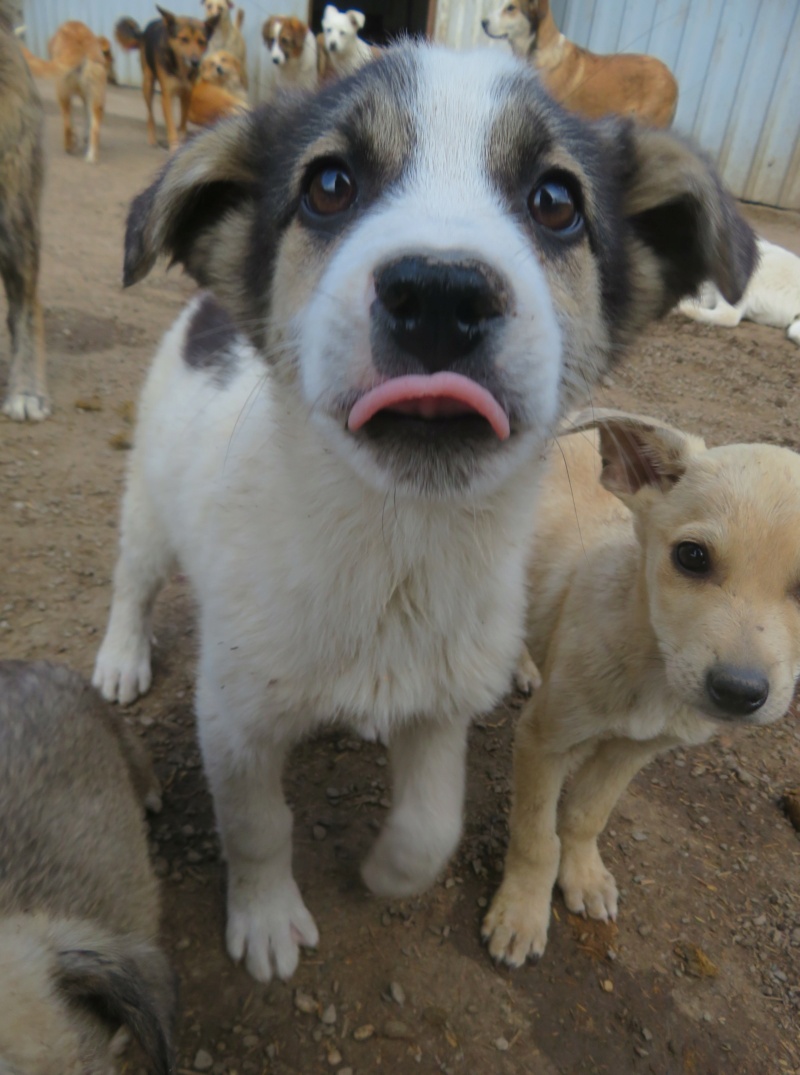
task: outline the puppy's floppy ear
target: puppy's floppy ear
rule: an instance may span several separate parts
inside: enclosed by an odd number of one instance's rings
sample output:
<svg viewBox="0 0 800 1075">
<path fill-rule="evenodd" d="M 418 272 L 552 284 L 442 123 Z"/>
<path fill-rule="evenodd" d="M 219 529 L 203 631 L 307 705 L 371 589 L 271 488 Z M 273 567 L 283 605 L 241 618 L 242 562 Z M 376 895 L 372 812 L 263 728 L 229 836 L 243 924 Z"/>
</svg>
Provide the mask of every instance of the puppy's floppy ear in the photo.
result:
<svg viewBox="0 0 800 1075">
<path fill-rule="evenodd" d="M 696 150 L 670 132 L 643 127 L 630 122 L 618 130 L 623 161 L 627 162 L 623 176 L 623 210 L 640 245 L 634 255 L 633 288 L 638 301 L 649 307 L 649 316 L 660 316 L 675 305 L 680 298 L 695 292 L 703 281 L 712 279 L 728 302 L 734 304 L 740 299 L 758 259 L 754 234 L 739 213 L 731 195 L 725 191 L 715 170 Z"/>
<path fill-rule="evenodd" d="M 200 238 L 232 212 L 255 200 L 260 152 L 255 130 L 248 115 L 220 123 L 196 138 L 170 161 L 153 184 L 135 198 L 129 211 L 126 228 L 123 282 L 126 287 L 144 278 L 161 254 L 185 264 L 189 272 L 203 284 L 208 284 L 201 265 L 193 262 L 192 254 Z"/>
<path fill-rule="evenodd" d="M 322 18 L 323 22 L 327 19 L 339 14 L 339 10 L 334 6 L 336 5 L 328 4 L 324 9 Z"/>
<path fill-rule="evenodd" d="M 360 30 L 365 25 L 366 17 L 361 11 L 353 9 L 346 13 L 356 31 Z"/>
<path fill-rule="evenodd" d="M 150 1070 L 157 1075 L 169 1075 L 174 1071 L 172 1042 L 176 1018 L 177 996 L 177 981 L 164 956 L 153 946 L 141 943 L 117 946 L 113 944 L 90 948 L 66 949 L 58 953 L 56 972 L 58 986 L 70 1002 L 87 1007 L 112 1027 L 126 1026 L 139 1043 L 148 1059 Z"/>
<path fill-rule="evenodd" d="M 594 428 L 599 432 L 602 469 L 600 480 L 603 486 L 632 508 L 637 493 L 644 489 L 667 493 L 684 475 L 690 457 L 705 449 L 705 443 L 699 438 L 686 434 L 659 420 L 619 411 L 600 408 L 578 414 L 568 423 L 568 432 L 578 432 Z"/>
</svg>

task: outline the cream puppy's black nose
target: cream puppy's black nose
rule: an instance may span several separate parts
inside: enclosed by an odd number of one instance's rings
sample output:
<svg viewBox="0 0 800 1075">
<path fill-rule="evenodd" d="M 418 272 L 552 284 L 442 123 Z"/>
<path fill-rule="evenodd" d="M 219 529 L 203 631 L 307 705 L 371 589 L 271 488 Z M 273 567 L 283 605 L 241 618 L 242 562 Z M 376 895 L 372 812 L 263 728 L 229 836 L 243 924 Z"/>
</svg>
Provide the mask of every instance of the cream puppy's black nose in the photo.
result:
<svg viewBox="0 0 800 1075">
<path fill-rule="evenodd" d="M 406 257 L 383 268 L 375 276 L 376 299 L 372 312 L 374 325 L 389 335 L 401 350 L 417 359 L 425 369 L 431 372 L 450 368 L 475 350 L 506 312 L 507 300 L 503 286 L 492 271 L 480 265 L 439 262 L 420 257 Z"/>
<path fill-rule="evenodd" d="M 749 715 L 759 709 L 766 701 L 769 694 L 769 681 L 763 673 L 757 670 L 724 664 L 719 664 L 710 669 L 706 678 L 706 690 L 712 702 L 722 713 L 733 717 Z"/>
</svg>

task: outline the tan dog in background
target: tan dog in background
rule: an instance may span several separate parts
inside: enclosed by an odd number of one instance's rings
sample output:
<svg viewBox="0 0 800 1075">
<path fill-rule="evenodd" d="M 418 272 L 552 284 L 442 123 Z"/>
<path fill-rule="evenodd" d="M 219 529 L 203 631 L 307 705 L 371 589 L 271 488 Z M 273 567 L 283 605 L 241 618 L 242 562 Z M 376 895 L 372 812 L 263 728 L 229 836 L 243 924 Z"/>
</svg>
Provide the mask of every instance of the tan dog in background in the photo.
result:
<svg viewBox="0 0 800 1075">
<path fill-rule="evenodd" d="M 158 788 L 141 744 L 109 710 L 84 679 L 63 666 L 3 660 L 0 664 L 0 997 L 0 1070 L 18 1075 L 59 1075 L 110 1072 L 115 1032 L 124 1025 L 140 1043 L 154 1075 L 171 1073 L 171 1042 L 176 1000 L 174 975 L 157 944 L 159 915 L 158 885 L 149 861 L 142 802 L 159 806 Z"/>
<path fill-rule="evenodd" d="M 481 23 L 488 37 L 507 40 L 515 54 L 531 62 L 540 74 L 547 89 L 555 99 L 568 108 L 594 120 L 611 113 L 628 116 L 656 127 L 670 127 L 677 106 L 678 88 L 676 80 L 664 63 L 652 56 L 625 53 L 598 55 L 571 42 L 559 31 L 550 11 L 549 0 L 514 0 L 504 4 Z"/>
<path fill-rule="evenodd" d="M 88 123 L 86 161 L 94 164 L 97 160 L 101 126 L 103 118 L 109 77 L 114 77 L 113 57 L 108 39 L 95 35 L 89 27 L 80 21 L 71 20 L 61 24 L 48 43 L 49 61 L 41 60 L 23 46 L 23 52 L 32 73 L 38 77 L 54 77 L 57 100 L 62 113 L 65 152 L 72 153 L 76 147 L 71 115 L 73 98 L 77 96 L 84 104 Z"/>
<path fill-rule="evenodd" d="M 514 794 L 505 877 L 482 927 L 492 956 L 516 967 L 545 950 L 553 884 L 558 881 L 569 910 L 603 920 L 617 917 L 617 887 L 600 856 L 597 841 L 620 794 L 639 769 L 662 750 L 704 742 L 721 726 L 772 724 L 789 710 L 800 668 L 800 454 L 768 445 L 737 445 L 707 449 L 702 441 L 653 420 L 614 412 L 597 412 L 576 428 L 598 425 L 600 438 L 580 432 L 559 438 L 541 488 L 530 580 L 529 647 L 543 674 L 543 684 L 528 704 L 517 727 L 514 752 Z M 559 795 L 569 769 L 578 769 L 557 817 Z"/>
<path fill-rule="evenodd" d="M 209 53 L 223 50 L 233 55 L 241 65 L 243 88 L 248 89 L 246 45 L 241 29 L 244 21 L 244 11 L 239 7 L 234 20 L 230 14 L 235 5 L 232 0 L 201 0 L 208 20 L 216 20 L 216 25 L 208 45 Z"/>
<path fill-rule="evenodd" d="M 206 126 L 226 116 L 249 109 L 247 94 L 242 81 L 242 69 L 238 60 L 231 53 L 221 50 L 206 56 L 201 64 L 199 74 L 192 88 L 189 112 L 189 122 L 201 126 Z"/>
</svg>

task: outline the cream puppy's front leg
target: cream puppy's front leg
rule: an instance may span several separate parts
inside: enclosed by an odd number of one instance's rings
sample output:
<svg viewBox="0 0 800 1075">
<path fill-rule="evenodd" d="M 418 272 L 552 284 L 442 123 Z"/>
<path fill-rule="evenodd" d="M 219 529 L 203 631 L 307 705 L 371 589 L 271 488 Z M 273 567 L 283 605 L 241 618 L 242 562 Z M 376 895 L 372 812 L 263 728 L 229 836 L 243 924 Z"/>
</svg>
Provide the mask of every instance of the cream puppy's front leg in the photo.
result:
<svg viewBox="0 0 800 1075">
<path fill-rule="evenodd" d="M 552 891 L 559 870 L 560 842 L 556 831 L 557 807 L 560 791 L 572 759 L 570 752 L 554 752 L 540 731 L 536 717 L 537 708 L 546 704 L 546 686 L 525 709 L 517 727 L 514 746 L 514 797 L 510 820 L 510 839 L 502 884 L 483 923 L 482 933 L 494 958 L 517 968 L 529 958 L 538 960 L 546 946 Z"/>
<path fill-rule="evenodd" d="M 558 880 L 568 910 L 603 921 L 616 918 L 618 895 L 615 880 L 602 861 L 596 841 L 604 829 L 612 809 L 634 775 L 658 753 L 676 744 L 676 739 L 663 736 L 652 740 L 612 739 L 601 742 L 576 773 L 563 804 L 560 820 L 561 859 Z"/>
<path fill-rule="evenodd" d="M 402 897 L 423 891 L 433 883 L 457 846 L 461 832 L 464 795 L 466 746 L 468 725 L 463 720 L 439 724 L 428 719 L 402 727 L 391 735 L 390 752 L 393 780 L 393 804 L 385 825 L 362 870 L 365 883 L 376 895 Z"/>
</svg>

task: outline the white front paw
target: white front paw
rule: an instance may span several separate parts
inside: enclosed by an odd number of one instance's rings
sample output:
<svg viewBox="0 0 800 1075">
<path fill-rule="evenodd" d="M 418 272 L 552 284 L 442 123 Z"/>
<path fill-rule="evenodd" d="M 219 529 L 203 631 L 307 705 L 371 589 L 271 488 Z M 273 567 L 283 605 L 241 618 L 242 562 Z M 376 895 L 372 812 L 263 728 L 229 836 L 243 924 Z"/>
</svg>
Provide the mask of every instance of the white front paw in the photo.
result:
<svg viewBox="0 0 800 1075">
<path fill-rule="evenodd" d="M 379 897 L 404 898 L 421 893 L 431 886 L 445 866 L 457 843 L 458 833 L 452 838 L 426 840 L 420 836 L 416 841 L 400 826 L 395 826 L 389 821 L 373 847 L 362 868 L 362 876 L 368 888 Z"/>
<path fill-rule="evenodd" d="M 244 959 L 247 970 L 258 981 L 268 983 L 275 975 L 285 981 L 294 974 L 298 964 L 300 946 L 312 948 L 318 946 L 319 934 L 315 922 L 306 907 L 294 880 L 290 878 L 277 884 L 260 885 L 244 882 L 230 882 L 226 940 L 228 953 L 236 963 Z"/>
<path fill-rule="evenodd" d="M 558 882 L 563 894 L 566 906 L 572 913 L 583 914 L 601 921 L 616 920 L 618 908 L 618 891 L 614 877 L 605 867 L 595 844 L 570 848 L 566 841 L 562 846 L 562 856 Z"/>
<path fill-rule="evenodd" d="M 41 421 L 50 415 L 51 411 L 50 403 L 46 395 L 34 392 L 21 391 L 17 392 L 10 392 L 3 404 L 3 413 L 13 420 L 20 421 Z"/>
<path fill-rule="evenodd" d="M 130 704 L 140 695 L 146 693 L 152 683 L 151 664 L 151 648 L 149 639 L 145 636 L 131 636 L 124 640 L 118 640 L 109 634 L 104 641 L 97 657 L 92 682 L 106 700 L 112 702 L 117 701 L 122 705 Z"/>
</svg>

